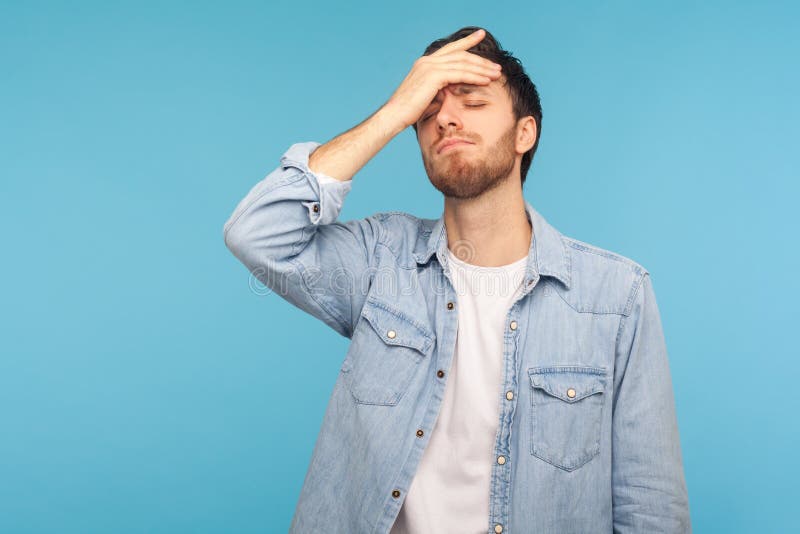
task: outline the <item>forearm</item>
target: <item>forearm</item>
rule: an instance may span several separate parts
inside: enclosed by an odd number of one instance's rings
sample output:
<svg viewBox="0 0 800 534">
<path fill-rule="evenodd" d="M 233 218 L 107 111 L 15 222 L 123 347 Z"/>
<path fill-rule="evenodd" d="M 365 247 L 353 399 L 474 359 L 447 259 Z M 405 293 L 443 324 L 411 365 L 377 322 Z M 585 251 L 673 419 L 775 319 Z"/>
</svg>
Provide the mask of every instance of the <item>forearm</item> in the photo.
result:
<svg viewBox="0 0 800 534">
<path fill-rule="evenodd" d="M 349 180 L 393 138 L 405 129 L 404 125 L 384 106 L 358 125 L 343 133 L 317 148 L 310 156 L 308 164 L 310 170 L 343 181 Z"/>
</svg>

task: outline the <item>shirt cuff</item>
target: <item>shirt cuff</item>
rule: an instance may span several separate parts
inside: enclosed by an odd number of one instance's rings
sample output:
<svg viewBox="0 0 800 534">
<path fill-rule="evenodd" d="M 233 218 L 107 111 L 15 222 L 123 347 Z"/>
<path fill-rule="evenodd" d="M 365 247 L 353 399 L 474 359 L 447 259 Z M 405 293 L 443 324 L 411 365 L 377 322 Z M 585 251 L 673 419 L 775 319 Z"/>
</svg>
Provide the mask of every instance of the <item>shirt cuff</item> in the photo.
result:
<svg viewBox="0 0 800 534">
<path fill-rule="evenodd" d="M 282 166 L 293 166 L 299 168 L 308 179 L 308 183 L 314 192 L 317 199 L 301 203 L 307 207 L 310 221 L 314 224 L 329 224 L 336 221 L 342 208 L 345 197 L 352 187 L 352 179 L 343 181 L 309 170 L 308 163 L 310 154 L 319 147 L 322 143 L 312 141 L 292 144 L 283 155 L 281 159 Z"/>
<path fill-rule="evenodd" d="M 346 182 L 351 182 L 352 179 L 348 180 L 339 180 L 322 173 L 316 171 L 315 175 L 316 174 L 318 181 L 321 185 L 332 183 Z"/>
</svg>

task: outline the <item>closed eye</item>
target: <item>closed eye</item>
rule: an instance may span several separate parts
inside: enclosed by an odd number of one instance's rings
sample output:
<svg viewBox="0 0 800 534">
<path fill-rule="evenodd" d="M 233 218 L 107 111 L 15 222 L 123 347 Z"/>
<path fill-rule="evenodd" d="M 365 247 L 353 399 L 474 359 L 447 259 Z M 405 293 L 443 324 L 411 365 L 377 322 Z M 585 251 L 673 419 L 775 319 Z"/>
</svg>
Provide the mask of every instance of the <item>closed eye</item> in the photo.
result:
<svg viewBox="0 0 800 534">
<path fill-rule="evenodd" d="M 485 106 L 485 104 L 483 103 L 479 103 L 477 104 L 465 104 L 466 107 L 475 108 Z M 430 114 L 423 118 L 420 122 L 424 122 L 426 121 L 435 114 L 435 112 Z"/>
</svg>

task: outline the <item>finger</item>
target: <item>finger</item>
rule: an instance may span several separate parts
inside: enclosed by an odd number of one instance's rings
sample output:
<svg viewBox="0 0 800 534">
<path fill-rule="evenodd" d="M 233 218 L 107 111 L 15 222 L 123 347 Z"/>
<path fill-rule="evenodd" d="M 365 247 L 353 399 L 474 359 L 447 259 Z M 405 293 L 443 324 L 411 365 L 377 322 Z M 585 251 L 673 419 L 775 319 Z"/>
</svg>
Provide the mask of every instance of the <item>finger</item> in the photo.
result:
<svg viewBox="0 0 800 534">
<path fill-rule="evenodd" d="M 450 84 L 466 83 L 467 84 L 488 84 L 493 80 L 490 76 L 481 72 L 472 71 L 454 68 L 450 69 L 447 69 L 446 76 L 446 81 Z"/>
<path fill-rule="evenodd" d="M 481 75 L 488 76 L 495 78 L 501 76 L 501 69 L 488 66 L 484 63 L 476 63 L 464 60 L 457 61 L 449 60 L 437 62 L 437 68 L 444 69 L 449 71 L 456 70 L 466 71 Z"/>
<path fill-rule="evenodd" d="M 449 43 L 445 45 L 438 50 L 429 55 L 433 56 L 442 55 L 454 50 L 467 50 L 482 40 L 485 36 L 485 32 L 483 29 L 479 29 L 463 38 Z"/>
<path fill-rule="evenodd" d="M 499 68 L 497 68 L 484 66 L 483 64 L 477 65 L 469 63 L 459 63 L 457 67 L 461 70 L 485 76 L 494 77 L 498 77 L 502 74 Z"/>
<path fill-rule="evenodd" d="M 459 64 L 463 64 L 460 62 L 466 62 L 471 65 L 498 70 L 500 65 L 488 59 L 473 53 L 466 51 L 457 51 L 445 56 L 433 58 L 430 60 L 440 65 L 455 61 Z"/>
<path fill-rule="evenodd" d="M 489 59 L 468 51 L 459 51 L 455 53 L 458 57 L 477 65 L 493 68 L 499 67 L 500 65 Z"/>
</svg>

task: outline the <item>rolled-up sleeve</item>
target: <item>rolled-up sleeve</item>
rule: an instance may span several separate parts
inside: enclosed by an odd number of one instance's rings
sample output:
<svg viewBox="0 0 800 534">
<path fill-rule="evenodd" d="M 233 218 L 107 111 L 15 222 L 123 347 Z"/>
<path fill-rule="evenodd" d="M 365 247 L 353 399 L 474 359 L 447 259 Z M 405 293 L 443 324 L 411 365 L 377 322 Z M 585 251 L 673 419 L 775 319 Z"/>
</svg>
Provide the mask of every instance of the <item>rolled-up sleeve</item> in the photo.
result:
<svg viewBox="0 0 800 534">
<path fill-rule="evenodd" d="M 355 318 L 360 314 L 368 287 L 374 250 L 380 237 L 380 220 L 375 216 L 344 222 L 337 222 L 345 198 L 352 185 L 352 180 L 340 181 L 311 171 L 308 166 L 309 155 L 321 145 L 315 141 L 292 144 L 280 159 L 280 165 L 252 187 L 235 208 L 223 227 L 223 238 L 227 247 L 259 281 L 294 305 L 323 321 L 343 336 L 351 337 Z"/>
<path fill-rule="evenodd" d="M 683 468 L 673 390 L 666 346 L 660 316 L 650 276 L 645 270 L 638 276 L 631 289 L 629 314 L 623 315 L 618 334 L 614 386 L 612 425 L 612 457 L 613 529 L 614 533 L 691 533 L 688 497 Z"/>
</svg>

